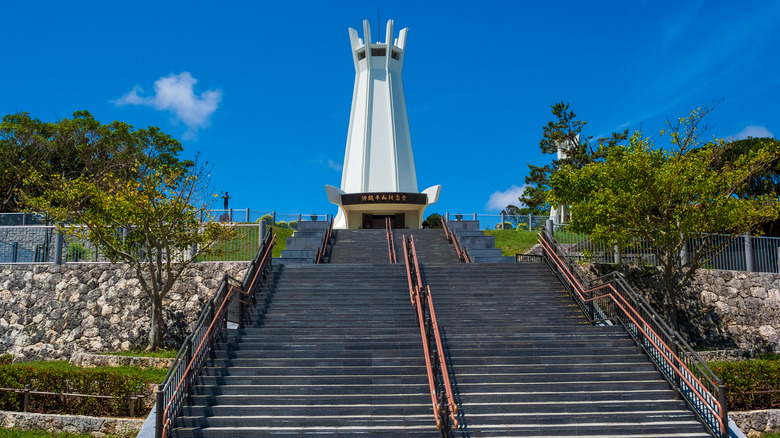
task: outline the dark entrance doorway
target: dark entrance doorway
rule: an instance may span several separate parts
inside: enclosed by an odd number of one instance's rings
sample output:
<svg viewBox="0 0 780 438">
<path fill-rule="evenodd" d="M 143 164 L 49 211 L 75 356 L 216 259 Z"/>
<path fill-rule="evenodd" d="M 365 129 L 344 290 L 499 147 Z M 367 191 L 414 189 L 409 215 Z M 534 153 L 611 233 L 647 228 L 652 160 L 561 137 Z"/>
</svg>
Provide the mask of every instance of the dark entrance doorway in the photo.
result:
<svg viewBox="0 0 780 438">
<path fill-rule="evenodd" d="M 401 229 L 405 228 L 405 213 L 400 213 L 396 214 L 387 215 L 367 214 L 362 214 L 362 228 L 366 229 L 368 228 L 381 229 L 385 229 L 385 222 L 386 218 L 390 218 L 391 224 L 391 228 L 396 229 Z"/>
</svg>

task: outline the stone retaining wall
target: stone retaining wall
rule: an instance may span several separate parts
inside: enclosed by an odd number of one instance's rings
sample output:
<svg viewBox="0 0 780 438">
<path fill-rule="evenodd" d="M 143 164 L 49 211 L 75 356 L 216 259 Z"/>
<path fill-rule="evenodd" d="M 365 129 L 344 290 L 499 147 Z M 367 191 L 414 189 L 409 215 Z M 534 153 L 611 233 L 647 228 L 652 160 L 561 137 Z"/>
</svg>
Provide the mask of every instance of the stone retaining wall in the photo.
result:
<svg viewBox="0 0 780 438">
<path fill-rule="evenodd" d="M 40 358 L 65 359 L 78 352 L 98 352 L 126 350 L 147 345 L 150 323 L 150 308 L 149 301 L 139 287 L 134 271 L 124 264 L 68 264 L 64 265 L 0 265 L 0 354 L 9 353 L 15 355 L 14 361 Z M 224 272 L 241 280 L 249 262 L 205 262 L 192 265 L 164 300 L 165 334 L 163 344 L 177 348 L 193 327 L 204 304 L 214 292 Z"/>
<path fill-rule="evenodd" d="M 745 434 L 750 437 L 760 437 L 763 433 L 780 432 L 780 409 L 770 409 L 766 410 L 762 410 L 739 412 L 729 412 L 729 418 L 734 421 Z"/>
<path fill-rule="evenodd" d="M 15 428 L 25 430 L 41 430 L 51 433 L 60 433 L 64 432 L 102 437 L 107 435 L 132 436 L 140 429 L 145 419 L 97 417 L 69 415 L 44 414 L 0 411 L 0 428 Z"/>
<path fill-rule="evenodd" d="M 750 352 L 780 351 L 780 274 L 700 269 L 691 283 L 679 294 L 680 322 L 680 331 L 697 346 L 724 349 L 738 349 Z M 659 284 L 658 270 L 654 268 L 641 268 L 621 266 L 620 270 L 627 278 L 632 286 L 652 302 L 657 301 L 655 290 Z M 613 271 L 615 265 L 585 265 L 584 269 L 591 278 Z"/>
</svg>

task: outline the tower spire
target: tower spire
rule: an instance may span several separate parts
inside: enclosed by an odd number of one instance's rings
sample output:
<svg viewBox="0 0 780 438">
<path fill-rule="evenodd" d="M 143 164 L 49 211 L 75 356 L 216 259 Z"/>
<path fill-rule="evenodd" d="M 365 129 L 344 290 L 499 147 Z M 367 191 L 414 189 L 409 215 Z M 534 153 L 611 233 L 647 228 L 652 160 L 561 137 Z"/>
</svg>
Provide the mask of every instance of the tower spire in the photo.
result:
<svg viewBox="0 0 780 438">
<path fill-rule="evenodd" d="M 346 214 L 340 198 L 342 194 L 365 194 L 382 193 L 381 201 L 393 200 L 393 206 L 384 206 L 379 209 L 384 212 L 404 210 L 410 213 L 397 213 L 408 215 L 407 226 L 419 227 L 422 212 L 427 204 L 435 202 L 438 196 L 439 186 L 435 186 L 419 194 L 402 81 L 402 72 L 406 42 L 407 28 L 402 29 L 393 45 L 393 20 L 388 20 L 384 43 L 378 37 L 376 43 L 372 43 L 369 21 L 363 20 L 363 40 L 359 38 L 356 30 L 349 28 L 349 34 L 355 71 L 355 79 L 351 111 L 340 190 L 333 187 L 328 189 L 330 201 L 341 207 L 335 226 L 345 228 L 350 221 Z M 413 197 L 400 194 L 417 196 L 414 206 L 402 207 L 403 201 Z M 381 35 L 378 28 L 377 36 Z"/>
</svg>

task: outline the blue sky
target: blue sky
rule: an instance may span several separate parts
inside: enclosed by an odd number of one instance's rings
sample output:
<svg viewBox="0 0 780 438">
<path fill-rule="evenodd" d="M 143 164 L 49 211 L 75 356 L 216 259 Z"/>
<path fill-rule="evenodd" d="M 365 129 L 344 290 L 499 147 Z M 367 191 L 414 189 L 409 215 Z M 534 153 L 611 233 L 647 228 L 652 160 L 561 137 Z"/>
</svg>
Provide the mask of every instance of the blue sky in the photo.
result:
<svg viewBox="0 0 780 438">
<path fill-rule="evenodd" d="M 780 1 L 743 1 L 487 2 L 246 2 L 3 2 L 3 59 L 0 63 L 0 114 L 26 111 L 47 122 L 70 116 L 75 110 L 87 110 L 104 123 L 119 119 L 138 127 L 157 126 L 182 141 L 187 157 L 196 154 L 213 165 L 212 183 L 216 192 L 229 191 L 232 207 L 288 213 L 336 213 L 327 201 L 324 184 L 340 185 L 354 77 L 347 27 L 362 30 L 362 19 L 369 19 L 375 32 L 378 13 L 384 41 L 384 22 L 394 18 L 396 31 L 409 27 L 403 76 L 419 189 L 441 183 L 441 197 L 427 212 L 494 213 L 517 196 L 527 172 L 527 163 L 544 164 L 551 159 L 538 151 L 543 125 L 551 119 L 550 104 L 567 100 L 580 119 L 588 121 L 584 133 L 598 137 L 625 128 L 653 133 L 697 107 L 723 100 L 707 121 L 715 137 L 780 136 Z"/>
</svg>

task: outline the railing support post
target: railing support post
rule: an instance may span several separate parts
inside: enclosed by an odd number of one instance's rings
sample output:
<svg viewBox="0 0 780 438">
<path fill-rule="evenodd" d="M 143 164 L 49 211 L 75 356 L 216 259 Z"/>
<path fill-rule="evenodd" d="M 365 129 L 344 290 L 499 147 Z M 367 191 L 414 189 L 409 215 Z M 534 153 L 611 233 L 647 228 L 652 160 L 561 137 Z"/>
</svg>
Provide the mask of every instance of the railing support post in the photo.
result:
<svg viewBox="0 0 780 438">
<path fill-rule="evenodd" d="M 165 408 L 164 404 L 164 400 L 163 385 L 158 385 L 156 394 L 155 417 L 155 438 L 162 438 L 163 420 L 163 415 Z"/>
<path fill-rule="evenodd" d="M 554 237 L 554 224 L 553 220 L 549 219 L 546 222 L 546 227 L 548 234 L 550 237 Z"/>
<path fill-rule="evenodd" d="M 276 223 L 276 213 L 274 210 L 272 213 L 272 224 L 270 225 L 274 226 Z"/>
<path fill-rule="evenodd" d="M 13 242 L 12 247 L 11 262 L 14 263 L 18 262 L 18 255 L 19 243 L 17 242 Z"/>
<path fill-rule="evenodd" d="M 55 247 L 55 255 L 54 262 L 57 266 L 63 264 L 63 255 L 64 237 L 61 231 L 58 229 L 56 234 Z"/>
<path fill-rule="evenodd" d="M 245 222 L 248 223 L 250 222 L 250 209 L 248 208 L 246 208 L 246 211 Z"/>
<path fill-rule="evenodd" d="M 727 438 L 730 436 L 729 431 L 728 417 L 727 396 L 726 386 L 722 384 L 718 386 L 718 396 L 722 411 L 721 413 L 721 417 L 723 424 L 723 429 L 721 432 L 723 438 Z"/>
<path fill-rule="evenodd" d="M 297 217 L 297 221 L 300 222 L 302 219 L 302 215 L 300 212 Z"/>
<path fill-rule="evenodd" d="M 228 213 L 229 215 L 229 222 L 233 222 L 233 208 L 230 208 Z"/>
<path fill-rule="evenodd" d="M 752 244 L 752 240 L 751 233 L 749 232 L 744 235 L 744 245 L 746 265 L 746 272 L 755 272 L 753 255 Z"/>
<path fill-rule="evenodd" d="M 505 216 L 503 212 L 500 215 L 501 224 L 499 228 L 500 230 L 504 230 Z"/>
<path fill-rule="evenodd" d="M 29 397 L 30 389 L 29 385 L 25 385 L 24 389 L 23 406 L 23 412 L 27 412 L 29 407 Z"/>
<path fill-rule="evenodd" d="M 449 222 L 450 218 L 449 212 L 446 212 L 445 215 L 447 221 Z"/>
<path fill-rule="evenodd" d="M 528 216 L 528 230 L 531 231 L 533 230 L 533 215 L 529 213 Z"/>
<path fill-rule="evenodd" d="M 472 220 L 476 221 L 478 220 L 477 217 L 477 213 L 474 213 L 473 216 L 474 219 Z"/>
</svg>

